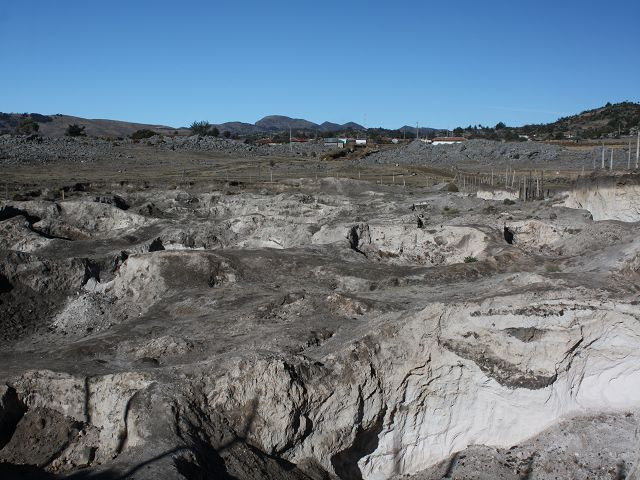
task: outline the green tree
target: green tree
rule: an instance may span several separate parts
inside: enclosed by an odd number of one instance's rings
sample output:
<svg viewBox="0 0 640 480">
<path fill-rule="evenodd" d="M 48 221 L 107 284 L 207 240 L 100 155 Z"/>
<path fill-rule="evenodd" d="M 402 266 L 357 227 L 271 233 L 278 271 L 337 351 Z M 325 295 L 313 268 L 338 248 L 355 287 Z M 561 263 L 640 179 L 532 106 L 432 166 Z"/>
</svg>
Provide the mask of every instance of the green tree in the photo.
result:
<svg viewBox="0 0 640 480">
<path fill-rule="evenodd" d="M 214 137 L 218 137 L 220 134 L 219 129 L 215 127 L 214 127 L 210 129 L 208 134 Z"/>
<path fill-rule="evenodd" d="M 504 122 L 500 122 L 496 124 L 495 129 L 497 130 L 501 130 L 506 128 L 506 124 Z"/>
<path fill-rule="evenodd" d="M 197 135 L 204 136 L 209 134 L 211 128 L 211 124 L 207 121 L 195 121 L 191 124 L 190 129 L 193 135 Z"/>
<path fill-rule="evenodd" d="M 152 136 L 158 135 L 157 132 L 147 129 L 140 129 L 130 135 L 130 138 L 134 140 L 139 140 L 154 137 Z"/>
<path fill-rule="evenodd" d="M 28 135 L 36 133 L 39 131 L 39 124 L 30 117 L 21 120 L 16 129 L 16 133 L 20 135 Z"/>
<path fill-rule="evenodd" d="M 65 132 L 65 135 L 71 137 L 86 136 L 85 130 L 85 126 L 81 126 L 77 124 L 69 124 Z"/>
<path fill-rule="evenodd" d="M 225 131 L 224 130 L 223 135 L 225 138 L 230 138 L 231 134 L 229 131 Z"/>
</svg>

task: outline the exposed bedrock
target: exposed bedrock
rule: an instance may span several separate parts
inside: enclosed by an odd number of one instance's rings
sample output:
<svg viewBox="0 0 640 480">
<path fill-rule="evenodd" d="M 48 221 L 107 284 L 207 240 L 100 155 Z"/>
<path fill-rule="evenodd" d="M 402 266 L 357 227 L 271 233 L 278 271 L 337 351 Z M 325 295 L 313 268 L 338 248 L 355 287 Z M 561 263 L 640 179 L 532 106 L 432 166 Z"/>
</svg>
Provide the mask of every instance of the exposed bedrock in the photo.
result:
<svg viewBox="0 0 640 480">
<path fill-rule="evenodd" d="M 579 179 L 576 187 L 569 192 L 565 203 L 566 207 L 587 209 L 592 215 L 594 220 L 617 220 L 627 222 L 636 222 L 640 220 L 640 177 L 636 174 L 629 174 L 616 177 L 587 177 Z"/>
<path fill-rule="evenodd" d="M 505 448 L 523 441 L 567 417 L 603 411 L 629 411 L 640 403 L 640 327 L 637 322 L 638 308 L 578 299 L 569 303 L 560 299 L 518 295 L 471 304 L 433 304 L 412 316 L 378 324 L 369 333 L 318 359 L 258 353 L 229 359 L 223 365 L 207 362 L 169 387 L 164 377 L 151 373 L 128 373 L 83 377 L 36 370 L 9 381 L 19 400 L 12 402 L 26 405 L 27 415 L 51 418 L 43 412 L 56 411 L 73 438 L 49 466 L 80 465 L 82 452 L 92 452 L 91 464 L 98 464 L 135 447 L 157 449 L 159 445 L 179 445 L 196 449 L 195 439 L 218 431 L 222 422 L 242 442 L 266 457 L 280 457 L 293 464 L 316 464 L 341 478 L 385 479 L 395 474 L 414 474 L 473 444 Z M 150 414 L 154 396 L 160 395 L 167 411 L 158 416 Z M 20 437 L 16 436 L 7 452 L 18 452 Z"/>
<path fill-rule="evenodd" d="M 635 465 L 640 388 L 640 310 L 639 303 L 640 244 L 634 223 L 594 221 L 586 211 L 554 206 L 548 201 L 507 204 L 433 190 L 371 192 L 368 187 L 333 182 L 331 195 L 319 190 L 238 193 L 165 191 L 119 192 L 122 202 L 109 201 L 115 193 L 84 192 L 62 202 L 7 202 L 0 219 L 0 374 L 0 475 L 32 473 L 42 476 L 76 474 L 109 478 L 385 479 L 405 475 L 425 478 L 620 478 Z M 469 476 L 471 466 L 486 476 Z"/>
</svg>

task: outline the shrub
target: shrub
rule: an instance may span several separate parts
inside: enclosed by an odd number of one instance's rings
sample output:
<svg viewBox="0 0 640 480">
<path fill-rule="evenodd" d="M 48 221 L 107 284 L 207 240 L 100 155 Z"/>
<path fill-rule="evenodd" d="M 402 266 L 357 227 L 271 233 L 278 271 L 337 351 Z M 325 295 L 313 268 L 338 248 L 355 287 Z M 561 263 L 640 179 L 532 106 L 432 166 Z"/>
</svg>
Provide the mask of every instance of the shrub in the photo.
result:
<svg viewBox="0 0 640 480">
<path fill-rule="evenodd" d="M 453 183 L 448 183 L 447 187 L 447 191 L 450 192 L 459 192 L 459 189 L 457 185 Z"/>
<path fill-rule="evenodd" d="M 85 126 L 81 126 L 76 124 L 69 124 L 65 132 L 65 135 L 71 137 L 86 136 L 85 130 Z"/>
<path fill-rule="evenodd" d="M 158 133 L 149 129 L 140 129 L 130 135 L 130 138 L 134 140 L 138 140 L 150 138 L 154 136 L 158 135 Z"/>
<path fill-rule="evenodd" d="M 514 205 L 516 202 L 510 199 L 506 198 L 507 199 L 504 199 L 503 203 L 506 205 Z"/>
<path fill-rule="evenodd" d="M 231 133 L 229 131 L 225 131 L 224 130 L 223 135 L 225 138 L 229 138 L 231 137 Z"/>
<path fill-rule="evenodd" d="M 28 135 L 36 133 L 39 131 L 39 125 L 32 117 L 28 117 L 21 120 L 16 128 L 16 133 L 20 135 Z"/>
<path fill-rule="evenodd" d="M 191 124 L 190 129 L 193 135 L 199 135 L 204 136 L 209 134 L 211 128 L 211 124 L 207 121 L 195 121 Z"/>
<path fill-rule="evenodd" d="M 41 123 L 48 123 L 53 121 L 52 117 L 47 115 L 44 115 L 36 113 L 32 113 L 28 116 L 36 122 Z"/>
<path fill-rule="evenodd" d="M 465 257 L 464 258 L 464 263 L 472 263 L 477 262 L 477 258 L 472 256 L 467 256 Z"/>
</svg>

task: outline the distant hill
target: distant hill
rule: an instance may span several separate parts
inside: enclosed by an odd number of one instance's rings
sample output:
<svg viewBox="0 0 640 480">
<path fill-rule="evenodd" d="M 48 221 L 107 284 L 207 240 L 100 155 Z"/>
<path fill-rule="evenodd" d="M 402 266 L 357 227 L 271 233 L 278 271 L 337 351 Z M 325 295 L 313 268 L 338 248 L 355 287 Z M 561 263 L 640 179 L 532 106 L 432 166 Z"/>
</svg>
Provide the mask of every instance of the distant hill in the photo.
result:
<svg viewBox="0 0 640 480">
<path fill-rule="evenodd" d="M 53 115 L 29 114 L 0 113 L 0 133 L 13 133 L 22 119 L 32 117 L 39 125 L 39 134 L 44 136 L 59 137 L 63 136 L 69 124 L 78 124 L 86 127 L 85 131 L 88 136 L 124 137 L 142 129 L 149 129 L 165 135 L 173 135 L 175 131 L 179 134 L 187 134 L 188 130 L 183 128 L 176 128 L 160 125 L 155 125 L 103 119 L 89 119 L 61 114 Z"/>
<path fill-rule="evenodd" d="M 614 104 L 609 103 L 602 107 L 584 111 L 578 114 L 561 118 L 554 122 L 542 125 L 526 125 L 517 129 L 532 135 L 541 136 L 579 138 L 596 138 L 619 135 L 627 135 L 640 126 L 640 103 L 625 102 Z"/>
<path fill-rule="evenodd" d="M 363 126 L 354 122 L 348 122 L 346 123 L 341 125 L 341 129 L 344 130 L 355 130 L 362 131 L 367 130 Z"/>
<path fill-rule="evenodd" d="M 578 114 L 561 118 L 548 124 L 532 124 L 519 127 L 510 127 L 500 123 L 493 127 L 479 125 L 455 129 L 452 134 L 469 138 L 479 138 L 514 141 L 528 138 L 540 140 L 587 139 L 595 139 L 633 134 L 640 125 L 640 103 L 622 102 L 615 104 L 608 104 L 602 107 L 584 111 Z M 138 130 L 147 129 L 166 135 L 189 135 L 190 131 L 188 127 L 175 128 L 170 126 L 146 124 L 104 119 L 91 119 L 59 114 L 54 115 L 5 113 L 0 113 L 0 133 L 14 133 L 18 125 L 28 117 L 39 125 L 39 134 L 46 136 L 63 136 L 69 124 L 84 125 L 88 136 L 120 137 L 128 136 Z M 366 131 L 370 137 L 403 137 L 403 131 L 407 138 L 415 137 L 415 126 L 406 125 L 395 130 L 376 128 L 367 129 L 353 121 L 342 124 L 325 121 L 321 125 L 307 120 L 280 115 L 269 115 L 252 124 L 244 122 L 227 122 L 215 125 L 221 133 L 226 132 L 236 136 L 247 137 L 288 133 L 290 128 L 294 134 L 321 135 L 335 135 L 350 131 Z M 445 130 L 423 127 L 419 127 L 419 133 L 422 138 L 445 134 Z"/>
<path fill-rule="evenodd" d="M 287 131 L 291 129 L 294 131 L 317 132 L 340 132 L 348 130 L 357 130 L 362 131 L 366 130 L 364 127 L 354 122 L 350 122 L 343 124 L 339 124 L 331 122 L 325 122 L 318 124 L 302 119 L 297 119 L 280 115 L 271 115 L 263 118 L 254 124 L 264 132 L 270 132 L 274 133 Z"/>
<path fill-rule="evenodd" d="M 501 122 L 492 127 L 479 125 L 464 128 L 460 127 L 453 130 L 454 135 L 470 138 L 476 138 L 511 141 L 537 140 L 548 141 L 553 140 L 558 141 L 569 140 L 577 142 L 584 140 L 596 140 L 630 135 L 635 133 L 640 126 L 640 103 L 622 102 L 615 104 L 608 103 L 602 107 L 584 111 L 578 114 L 560 118 L 553 122 L 545 124 L 529 124 L 518 127 L 510 127 Z"/>
<path fill-rule="evenodd" d="M 14 133 L 22 120 L 30 118 L 38 123 L 40 135 L 56 137 L 63 136 L 69 124 L 77 124 L 85 127 L 86 134 L 90 136 L 119 137 L 129 136 L 138 130 L 147 129 L 166 135 L 188 135 L 191 131 L 186 127 L 175 128 L 170 126 L 146 124 L 104 119 L 90 119 L 67 115 L 58 114 L 54 115 L 44 115 L 36 113 L 29 113 L 21 114 L 0 112 L 0 133 Z M 270 115 L 259 120 L 254 124 L 236 121 L 222 123 L 213 125 L 222 133 L 227 131 L 233 135 L 246 136 L 269 134 L 288 132 L 290 128 L 295 132 L 316 133 L 321 134 L 325 132 L 341 132 L 349 130 L 365 131 L 365 127 L 353 122 L 349 122 L 342 125 L 330 122 L 325 122 L 319 125 L 310 121 L 278 115 Z"/>
<path fill-rule="evenodd" d="M 494 127 L 478 126 L 471 128 L 457 128 L 455 134 L 475 138 L 486 138 L 496 140 L 522 140 L 524 136 L 542 140 L 574 138 L 597 138 L 614 136 L 618 134 L 627 135 L 640 125 L 640 103 L 623 102 L 615 104 L 608 104 L 602 107 L 582 112 L 576 115 L 561 118 L 548 124 L 534 124 L 517 127 L 509 127 L 505 125 L 498 125 Z M 238 122 L 231 122 L 218 126 L 220 131 L 229 130 L 232 134 L 243 135 L 270 134 L 281 132 L 287 132 L 290 127 L 293 131 L 319 134 L 351 131 L 365 131 L 396 136 L 404 130 L 407 138 L 415 138 L 416 126 L 405 125 L 395 130 L 381 129 L 368 129 L 354 122 L 339 124 L 327 121 L 321 124 L 280 115 L 269 115 L 258 121 L 254 125 Z M 419 126 L 419 133 L 422 138 L 448 134 L 446 130 Z"/>
<path fill-rule="evenodd" d="M 251 124 L 243 122 L 239 122 L 227 122 L 215 125 L 214 126 L 222 133 L 226 131 L 236 135 L 243 136 L 258 134 L 264 131 L 259 127 L 254 124 Z"/>
<path fill-rule="evenodd" d="M 269 115 L 271 116 L 266 116 L 255 123 L 256 126 L 267 132 L 279 132 L 287 130 L 290 128 L 294 130 L 317 130 L 319 126 L 312 122 L 302 119 L 296 119 L 285 116 L 277 115 Z"/>
<path fill-rule="evenodd" d="M 326 121 L 324 122 L 318 126 L 320 131 L 326 132 L 333 131 L 339 131 L 342 127 L 342 125 L 335 123 Z"/>
<path fill-rule="evenodd" d="M 421 137 L 425 137 L 425 136 L 444 131 L 442 130 L 433 128 L 425 127 L 419 127 L 418 129 Z M 415 136 L 416 130 L 415 126 L 404 125 L 396 130 L 403 132 L 403 130 L 409 134 Z"/>
</svg>

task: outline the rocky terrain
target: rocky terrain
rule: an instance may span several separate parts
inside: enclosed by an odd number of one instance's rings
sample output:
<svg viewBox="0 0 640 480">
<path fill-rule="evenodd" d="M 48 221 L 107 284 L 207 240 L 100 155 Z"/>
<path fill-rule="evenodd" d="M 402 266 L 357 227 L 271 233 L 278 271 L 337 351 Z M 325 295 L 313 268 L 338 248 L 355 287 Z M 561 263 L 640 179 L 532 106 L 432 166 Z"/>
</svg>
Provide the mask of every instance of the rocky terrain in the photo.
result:
<svg viewBox="0 0 640 480">
<path fill-rule="evenodd" d="M 61 161 L 76 163 L 92 163 L 103 160 L 110 161 L 127 158 L 133 158 L 131 151 L 132 147 L 143 146 L 149 154 L 158 151 L 211 152 L 238 155 L 245 157 L 266 156 L 317 156 L 329 150 L 321 143 L 293 143 L 292 145 L 254 146 L 241 141 L 217 137 L 185 136 L 170 137 L 166 136 L 155 136 L 147 140 L 137 141 L 126 138 L 118 140 L 108 140 L 88 137 L 62 138 L 48 137 L 1 135 L 0 140 L 0 164 L 10 165 L 33 164 L 43 164 Z"/>
<path fill-rule="evenodd" d="M 11 165 L 50 163 L 60 161 L 75 163 L 90 163 L 106 160 L 133 158 L 132 149 L 144 149 L 149 156 L 157 152 L 196 152 L 225 154 L 248 158 L 278 156 L 319 157 L 332 150 L 319 142 L 313 142 L 256 146 L 242 141 L 210 136 L 155 136 L 145 140 L 135 141 L 130 139 L 110 140 L 86 137 L 70 138 L 2 135 L 0 139 L 0 164 Z M 445 168 L 487 169 L 491 167 L 502 168 L 508 164 L 511 168 L 581 169 L 592 170 L 594 157 L 600 167 L 601 148 L 572 149 L 540 142 L 501 142 L 485 140 L 470 140 L 460 144 L 448 145 L 432 145 L 417 141 L 401 146 L 389 146 L 373 149 L 364 155 L 358 155 L 358 160 L 351 160 L 351 164 L 368 166 L 389 165 L 419 166 L 424 165 Z M 626 152 L 617 152 L 613 168 L 618 169 L 627 167 Z"/>
<path fill-rule="evenodd" d="M 591 169 L 594 158 L 600 158 L 601 151 L 599 147 L 580 149 L 571 149 L 557 145 L 539 142 L 504 142 L 476 139 L 450 145 L 433 145 L 418 141 L 414 141 L 397 149 L 384 150 L 369 156 L 365 161 L 369 165 L 389 163 L 418 164 L 428 164 L 444 166 L 450 166 L 454 165 L 475 168 L 485 168 L 492 165 L 510 165 L 514 168 L 534 166 L 545 168 L 579 168 Z M 623 164 L 626 168 L 626 157 L 622 159 L 621 153 L 617 153 L 616 162 L 619 169 Z"/>
<path fill-rule="evenodd" d="M 212 182 L 193 187 L 126 183 L 83 185 L 54 200 L 39 192 L 0 202 L 0 478 L 24 478 L 433 479 L 636 478 L 640 397 L 639 216 L 633 198 L 636 180 L 631 174 L 624 181 L 593 178 L 576 189 L 546 200 L 508 204 L 447 191 L 446 185 L 404 187 L 333 178 L 290 180 L 266 184 Z"/>
</svg>

